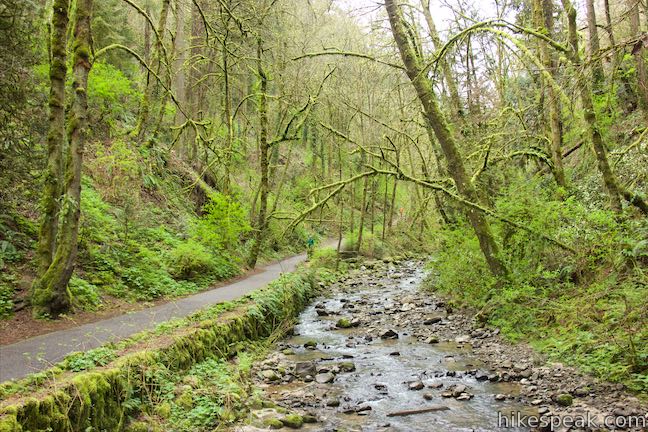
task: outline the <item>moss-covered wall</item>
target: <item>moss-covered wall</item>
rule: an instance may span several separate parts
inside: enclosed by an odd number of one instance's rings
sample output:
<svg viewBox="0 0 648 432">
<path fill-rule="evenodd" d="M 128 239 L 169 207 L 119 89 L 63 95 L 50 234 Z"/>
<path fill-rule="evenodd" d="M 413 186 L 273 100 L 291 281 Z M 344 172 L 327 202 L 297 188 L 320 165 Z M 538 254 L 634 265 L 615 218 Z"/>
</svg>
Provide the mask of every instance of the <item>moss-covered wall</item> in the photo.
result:
<svg viewBox="0 0 648 432">
<path fill-rule="evenodd" d="M 305 306 L 315 287 L 315 276 L 311 271 L 303 270 L 284 276 L 264 289 L 251 294 L 251 301 L 218 318 L 202 321 L 190 328 L 180 328 L 173 333 L 152 341 L 147 345 L 156 348 L 137 351 L 121 357 L 106 366 L 89 371 L 64 375 L 35 391 L 31 391 L 32 396 L 15 395 L 0 403 L 0 432 L 37 431 L 68 432 L 73 431 L 123 431 L 128 416 L 137 411 L 128 401 L 147 391 L 154 379 L 156 366 L 174 370 L 183 370 L 209 357 L 225 357 L 231 355 L 238 343 L 262 338 L 267 336 L 284 322 L 296 316 Z"/>
</svg>

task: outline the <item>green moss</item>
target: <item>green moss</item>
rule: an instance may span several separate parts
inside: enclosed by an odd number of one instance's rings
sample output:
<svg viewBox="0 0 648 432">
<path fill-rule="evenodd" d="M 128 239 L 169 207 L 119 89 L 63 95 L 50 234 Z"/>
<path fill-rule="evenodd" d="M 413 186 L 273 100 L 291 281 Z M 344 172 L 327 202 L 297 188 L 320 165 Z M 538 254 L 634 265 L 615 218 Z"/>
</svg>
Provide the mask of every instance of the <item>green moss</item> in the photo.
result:
<svg viewBox="0 0 648 432">
<path fill-rule="evenodd" d="M 312 415 L 305 415 L 303 416 L 302 416 L 304 424 L 305 423 L 317 423 L 318 421 L 317 417 L 316 417 Z"/>
<path fill-rule="evenodd" d="M 263 420 L 263 425 L 271 429 L 279 429 L 283 428 L 284 424 L 282 421 L 276 418 L 268 418 Z"/>
<path fill-rule="evenodd" d="M 304 421 L 302 416 L 298 414 L 289 414 L 282 418 L 281 417 L 281 422 L 284 426 L 295 429 L 301 428 L 303 425 Z"/>
<path fill-rule="evenodd" d="M 131 423 L 127 429 L 126 428 L 127 432 L 150 432 L 151 430 L 149 427 L 148 423 L 141 421 L 136 421 L 138 422 Z"/>
<path fill-rule="evenodd" d="M 573 397 L 569 394 L 564 393 L 566 394 L 561 394 L 557 395 L 555 399 L 556 403 L 562 406 L 568 406 L 572 405 L 573 401 Z"/>
<path fill-rule="evenodd" d="M 313 340 L 309 340 L 304 343 L 304 347 L 309 348 L 315 348 L 317 346 L 317 342 Z"/>
<path fill-rule="evenodd" d="M 192 408 L 193 406 L 193 392 L 191 389 L 187 389 L 176 399 L 175 403 L 184 409 L 188 410 Z"/>
<path fill-rule="evenodd" d="M 336 326 L 336 327 L 340 328 L 344 328 L 344 329 L 353 327 L 351 321 L 347 318 L 341 318 L 337 321 Z"/>
<path fill-rule="evenodd" d="M 0 432 L 20 432 L 24 430 L 20 425 L 15 417 L 11 416 L 4 416 L 0 418 Z"/>
</svg>

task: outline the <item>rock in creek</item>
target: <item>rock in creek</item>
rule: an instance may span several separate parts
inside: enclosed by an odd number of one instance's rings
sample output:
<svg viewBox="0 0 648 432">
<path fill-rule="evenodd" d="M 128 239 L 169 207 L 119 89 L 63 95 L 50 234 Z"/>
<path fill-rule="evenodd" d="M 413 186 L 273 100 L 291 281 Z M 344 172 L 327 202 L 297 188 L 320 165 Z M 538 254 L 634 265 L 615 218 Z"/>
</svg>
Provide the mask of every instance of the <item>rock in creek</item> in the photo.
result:
<svg viewBox="0 0 648 432">
<path fill-rule="evenodd" d="M 425 325 L 432 325 L 438 323 L 442 321 L 442 317 L 440 316 L 432 316 L 434 317 L 429 317 L 424 320 L 423 323 Z"/>
<path fill-rule="evenodd" d="M 330 373 L 331 372 L 328 372 L 324 373 L 320 373 L 315 376 L 315 381 L 320 384 L 326 384 L 331 383 L 333 382 L 335 378 L 334 374 Z"/>
<path fill-rule="evenodd" d="M 314 362 L 297 362 L 295 365 L 295 375 L 301 378 L 304 378 L 309 375 L 313 376 L 316 375 L 316 366 Z"/>
<path fill-rule="evenodd" d="M 278 381 L 282 378 L 281 377 L 277 372 L 271 369 L 266 369 L 261 372 L 261 375 L 265 381 L 271 381 L 269 382 Z"/>
<path fill-rule="evenodd" d="M 382 332 L 380 336 L 382 340 L 383 339 L 398 339 L 399 336 L 397 332 L 391 329 L 387 329 Z"/>
<path fill-rule="evenodd" d="M 342 362 L 337 365 L 337 366 L 340 372 L 346 372 L 346 373 L 355 371 L 356 367 L 354 363 L 352 362 Z"/>
<path fill-rule="evenodd" d="M 416 381 L 408 384 L 410 385 L 408 385 L 409 390 L 412 390 L 416 391 L 421 390 L 425 387 L 422 381 Z"/>
</svg>

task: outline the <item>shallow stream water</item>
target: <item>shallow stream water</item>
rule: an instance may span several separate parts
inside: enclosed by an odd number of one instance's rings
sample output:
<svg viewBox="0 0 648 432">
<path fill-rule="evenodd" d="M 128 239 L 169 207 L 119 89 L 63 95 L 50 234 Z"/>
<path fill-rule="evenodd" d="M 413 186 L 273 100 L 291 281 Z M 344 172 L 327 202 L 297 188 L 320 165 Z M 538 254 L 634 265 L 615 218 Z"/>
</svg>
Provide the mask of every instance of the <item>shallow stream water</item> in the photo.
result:
<svg viewBox="0 0 648 432">
<path fill-rule="evenodd" d="M 528 407 L 514 401 L 519 391 L 519 384 L 479 381 L 469 371 L 487 371 L 486 367 L 471 355 L 470 346 L 449 342 L 428 344 L 409 334 L 407 327 L 397 319 L 390 327 L 398 332 L 399 338 L 387 340 L 367 336 L 362 325 L 356 328 L 336 329 L 335 324 L 340 317 L 358 314 L 371 321 L 371 316 L 381 315 L 399 305 L 401 299 L 409 294 L 416 294 L 424 275 L 417 263 L 407 262 L 397 267 L 390 267 L 386 277 L 378 283 L 370 281 L 353 282 L 356 286 L 352 289 L 320 299 L 318 308 L 324 304 L 331 316 L 319 316 L 314 304 L 303 312 L 295 329 L 295 335 L 284 342 L 295 349 L 295 354 L 290 356 L 291 361 L 299 362 L 316 360 L 319 368 L 351 360 L 355 365 L 355 372 L 337 374 L 334 382 L 327 385 L 326 398 L 338 398 L 341 406 L 335 408 L 323 406 L 314 410 L 321 422 L 303 427 L 308 430 L 353 430 L 364 431 L 381 430 L 404 431 L 487 431 L 504 430 L 498 426 L 498 414 L 510 415 L 513 410 L 533 415 Z M 317 384 L 296 381 L 272 386 L 267 390 L 276 395 L 299 391 L 306 392 Z M 475 395 L 469 400 L 458 400 L 452 397 L 442 397 L 441 393 L 453 384 L 466 386 L 470 394 Z M 448 410 L 403 416 L 389 417 L 389 413 L 433 407 L 442 406 Z M 421 381 L 426 387 L 418 391 L 409 388 L 409 383 Z M 304 344 L 309 341 L 318 341 L 317 349 L 305 349 Z M 505 401 L 495 401 L 495 394 L 504 394 L 508 396 Z M 529 429 L 510 427 L 505 430 L 520 431 Z M 363 406 L 366 410 L 354 410 L 357 406 Z"/>
</svg>

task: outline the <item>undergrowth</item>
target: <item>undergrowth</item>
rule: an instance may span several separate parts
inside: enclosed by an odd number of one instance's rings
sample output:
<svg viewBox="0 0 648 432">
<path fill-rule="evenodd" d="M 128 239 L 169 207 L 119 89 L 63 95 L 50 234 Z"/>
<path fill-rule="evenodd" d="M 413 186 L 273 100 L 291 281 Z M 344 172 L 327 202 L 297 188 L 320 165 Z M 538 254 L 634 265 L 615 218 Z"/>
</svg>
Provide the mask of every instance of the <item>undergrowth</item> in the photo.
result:
<svg viewBox="0 0 648 432">
<path fill-rule="evenodd" d="M 552 359 L 576 365 L 585 371 L 610 381 L 621 382 L 636 392 L 648 393 L 648 290 L 648 247 L 648 224 L 645 219 L 619 218 L 611 212 L 587 208 L 572 197 L 564 200 L 554 199 L 551 191 L 529 182 L 518 186 L 513 199 L 498 198 L 496 206 L 500 214 L 522 222 L 527 227 L 574 246 L 578 252 L 571 253 L 544 242 L 534 234 L 499 223 L 495 227 L 503 243 L 502 254 L 511 272 L 508 281 L 497 283 L 490 274 L 482 257 L 477 239 L 467 225 L 459 224 L 443 229 L 437 238 L 436 247 L 430 266 L 433 271 L 427 282 L 428 287 L 450 297 L 457 305 L 476 309 L 477 318 L 500 328 L 505 336 L 514 341 L 526 341 Z"/>
</svg>

